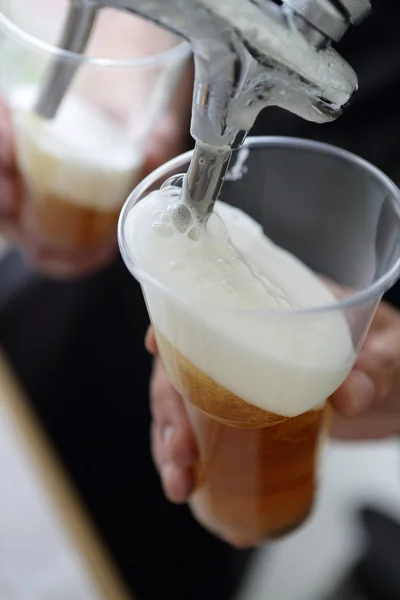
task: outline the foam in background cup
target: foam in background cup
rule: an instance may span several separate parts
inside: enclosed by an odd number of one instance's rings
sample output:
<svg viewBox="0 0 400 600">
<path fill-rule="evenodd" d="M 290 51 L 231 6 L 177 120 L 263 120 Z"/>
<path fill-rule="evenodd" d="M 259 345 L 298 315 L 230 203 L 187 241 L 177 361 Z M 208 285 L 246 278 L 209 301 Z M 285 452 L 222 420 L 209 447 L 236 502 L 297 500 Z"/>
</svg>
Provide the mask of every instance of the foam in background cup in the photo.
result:
<svg viewBox="0 0 400 600">
<path fill-rule="evenodd" d="M 345 316 L 336 311 L 299 315 L 293 313 L 293 309 L 322 307 L 337 302 L 332 294 L 316 275 L 296 258 L 272 243 L 263 233 L 261 226 L 241 211 L 220 202 L 216 203 L 216 214 L 209 221 L 208 232 L 195 241 L 174 228 L 170 216 L 173 204 L 167 190 L 151 194 L 132 208 L 125 221 L 125 235 L 132 258 L 137 268 L 153 323 L 168 341 L 195 366 L 221 386 L 255 406 L 280 415 L 292 417 L 318 406 L 336 390 L 350 372 L 355 354 Z"/>
<path fill-rule="evenodd" d="M 137 180 L 141 168 L 142 158 L 138 149 L 134 148 L 132 141 L 120 127 L 97 108 L 74 95 L 67 96 L 54 120 L 43 120 L 29 110 L 34 103 L 35 88 L 23 87 L 15 91 L 12 99 L 15 140 L 18 163 L 32 193 L 39 198 L 55 196 L 75 205 L 105 211 L 118 211 Z"/>
</svg>

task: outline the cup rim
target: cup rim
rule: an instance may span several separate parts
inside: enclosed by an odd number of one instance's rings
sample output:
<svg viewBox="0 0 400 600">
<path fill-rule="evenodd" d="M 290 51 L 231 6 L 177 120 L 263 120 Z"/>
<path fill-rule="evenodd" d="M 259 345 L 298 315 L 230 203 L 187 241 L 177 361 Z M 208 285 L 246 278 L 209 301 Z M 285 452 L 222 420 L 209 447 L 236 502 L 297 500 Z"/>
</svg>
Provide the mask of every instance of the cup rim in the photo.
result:
<svg viewBox="0 0 400 600">
<path fill-rule="evenodd" d="M 11 37 L 43 54 L 51 55 L 55 57 L 69 62 L 96 67 L 117 69 L 118 68 L 125 68 L 153 66 L 167 62 L 173 59 L 188 57 L 191 53 L 191 49 L 190 44 L 186 41 L 182 41 L 172 48 L 153 55 L 135 59 L 112 59 L 87 57 L 81 54 L 59 48 L 40 39 L 29 33 L 20 27 L 4 14 L 0 10 L 0 30 Z"/>
<path fill-rule="evenodd" d="M 280 316 L 286 318 L 300 315 L 304 316 L 322 314 L 340 310 L 344 311 L 361 305 L 370 301 L 377 301 L 396 281 L 400 275 L 400 255 L 389 270 L 372 284 L 342 300 L 317 307 L 293 309 L 286 308 L 256 309 L 234 308 L 221 308 L 209 302 L 202 302 L 203 305 L 208 306 L 214 311 L 218 310 L 263 317 L 276 317 Z M 379 169 L 368 161 L 351 152 L 330 144 L 303 138 L 280 136 L 255 136 L 247 138 L 243 147 L 255 148 L 269 146 L 283 146 L 302 149 L 319 151 L 325 154 L 338 157 L 357 165 L 368 172 L 375 180 L 379 180 L 391 194 L 393 203 L 397 210 L 400 222 L 400 190 L 392 180 Z M 192 155 L 193 149 L 174 158 L 158 168 L 141 181 L 127 199 L 121 211 L 118 224 L 118 242 L 122 257 L 129 271 L 142 284 L 147 280 L 170 294 L 175 295 L 174 291 L 136 265 L 129 251 L 129 246 L 125 233 L 125 222 L 131 209 L 145 190 L 156 180 L 164 177 L 168 179 L 171 170 L 186 165 Z M 179 300 L 193 304 L 193 297 L 181 297 Z"/>
</svg>

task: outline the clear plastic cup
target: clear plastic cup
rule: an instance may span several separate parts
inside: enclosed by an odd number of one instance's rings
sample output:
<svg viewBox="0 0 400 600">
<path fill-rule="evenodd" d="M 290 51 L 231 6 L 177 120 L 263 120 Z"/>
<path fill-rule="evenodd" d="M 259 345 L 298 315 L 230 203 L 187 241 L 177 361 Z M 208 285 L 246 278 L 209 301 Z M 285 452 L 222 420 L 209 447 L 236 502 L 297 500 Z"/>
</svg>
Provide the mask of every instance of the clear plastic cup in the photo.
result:
<svg viewBox="0 0 400 600">
<path fill-rule="evenodd" d="M 58 45 L 69 4 L 69 0 L 0 0 L 0 44 L 2 59 L 2 92 L 12 112 L 16 159 L 28 192 L 22 206 L 20 218 L 32 237 L 42 246 L 61 251 L 81 251 L 99 247 L 116 237 L 117 221 L 123 202 L 141 178 L 147 142 L 154 127 L 167 111 L 190 54 L 190 47 L 172 35 L 154 27 L 154 39 L 150 23 L 143 29 L 143 21 L 132 15 L 108 9 L 102 9 L 85 55 L 59 49 Z M 60 68 L 75 72 L 70 88 L 53 120 L 38 116 L 37 109 L 42 90 L 46 89 L 52 64 L 57 58 Z"/>
<path fill-rule="evenodd" d="M 122 255 L 131 273 L 141 284 L 166 370 L 173 385 L 183 397 L 198 444 L 197 486 L 189 502 L 194 514 L 205 527 L 233 543 L 244 545 L 279 537 L 299 526 L 311 512 L 317 487 L 317 467 L 321 444 L 328 430 L 329 405 L 327 401 L 349 374 L 382 296 L 400 275 L 400 193 L 396 186 L 375 167 L 354 155 L 329 145 L 290 138 L 248 138 L 244 152 L 250 151 L 242 169 L 231 169 L 239 175 L 228 178 L 223 187 L 221 200 L 240 208 L 259 222 L 271 240 L 298 258 L 325 282 L 332 295 L 328 304 L 316 308 L 267 310 L 235 310 L 210 303 L 205 307 L 197 297 L 183 297 L 159 282 L 132 257 L 126 226 L 127 215 L 153 190 L 158 189 L 170 176 L 187 171 L 191 153 L 181 156 L 155 171 L 138 186 L 124 206 L 119 222 L 119 242 Z M 259 330 L 263 333 L 258 351 L 244 351 L 236 334 L 241 326 Z M 254 393 L 261 390 L 269 410 L 264 410 L 253 403 Z M 237 324 L 237 330 L 222 334 L 217 328 L 228 320 Z M 297 406 L 296 415 L 288 414 L 287 406 Z"/>
</svg>

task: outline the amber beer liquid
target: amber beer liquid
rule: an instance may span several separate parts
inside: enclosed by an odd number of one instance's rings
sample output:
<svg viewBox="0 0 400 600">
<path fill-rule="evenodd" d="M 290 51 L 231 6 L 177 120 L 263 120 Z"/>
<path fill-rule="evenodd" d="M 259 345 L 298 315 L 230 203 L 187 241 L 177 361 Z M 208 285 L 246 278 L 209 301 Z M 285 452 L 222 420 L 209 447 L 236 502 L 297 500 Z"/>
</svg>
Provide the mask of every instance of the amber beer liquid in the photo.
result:
<svg viewBox="0 0 400 600">
<path fill-rule="evenodd" d="M 67 96 L 55 118 L 48 121 L 23 108 L 34 91 L 28 87 L 15 91 L 13 119 L 17 162 L 23 178 L 28 198 L 22 209 L 22 215 L 26 228 L 45 244 L 55 249 L 78 251 L 97 247 L 115 238 L 119 213 L 125 199 L 139 178 L 141 165 L 140 157 L 126 133 L 111 117 L 77 96 Z"/>
<path fill-rule="evenodd" d="M 171 346 L 161 334 L 157 332 L 158 345 L 170 379 L 185 400 L 191 423 L 195 431 L 199 454 L 196 482 L 196 490 L 191 500 L 191 507 L 197 518 L 204 526 L 233 543 L 248 545 L 281 536 L 300 525 L 310 513 L 313 505 L 316 488 L 317 461 L 321 443 L 327 431 L 328 407 L 312 410 L 293 418 L 285 418 L 253 406 L 218 385 L 193 365 Z"/>
</svg>

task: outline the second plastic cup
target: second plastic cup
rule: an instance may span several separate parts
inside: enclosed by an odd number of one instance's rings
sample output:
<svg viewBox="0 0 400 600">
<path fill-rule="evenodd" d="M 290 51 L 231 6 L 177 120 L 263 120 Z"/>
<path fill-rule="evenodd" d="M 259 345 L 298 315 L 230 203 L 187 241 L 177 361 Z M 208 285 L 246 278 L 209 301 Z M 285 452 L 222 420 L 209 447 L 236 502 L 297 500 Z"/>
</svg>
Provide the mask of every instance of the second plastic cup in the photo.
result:
<svg viewBox="0 0 400 600">
<path fill-rule="evenodd" d="M 141 178 L 147 142 L 156 123 L 165 114 L 191 51 L 187 43 L 180 43 L 173 35 L 154 28 L 154 38 L 143 20 L 126 13 L 102 9 L 85 55 L 77 54 L 57 47 L 69 3 L 65 0 L 13 0 L 0 2 L 0 31 L 2 79 L 2 92 L 11 110 L 14 131 L 16 158 L 28 192 L 26 202 L 20 207 L 24 228 L 43 246 L 56 251 L 80 251 L 99 246 L 116 237 L 117 220 L 124 200 Z M 54 61 L 58 61 L 58 69 L 74 73 L 71 85 L 54 118 L 42 118 L 39 110 Z"/>
<path fill-rule="evenodd" d="M 144 180 L 127 201 L 120 218 L 119 237 L 121 251 L 128 268 L 141 284 L 166 370 L 173 385 L 184 398 L 199 450 L 196 489 L 190 502 L 193 512 L 203 525 L 232 543 L 243 546 L 278 537 L 300 525 L 311 511 L 317 487 L 317 468 L 321 441 L 327 432 L 329 396 L 338 388 L 350 372 L 382 295 L 398 278 L 400 271 L 400 197 L 397 187 L 376 168 L 352 154 L 327 145 L 286 138 L 249 138 L 245 146 L 249 153 L 239 177 L 229 179 L 223 187 L 222 200 L 240 208 L 261 224 L 267 237 L 299 259 L 326 282 L 333 296 L 329 305 L 301 309 L 269 310 L 234 310 L 210 304 L 205 308 L 198 298 L 179 294 L 160 283 L 131 256 L 132 241 L 125 226 L 128 214 L 154 189 L 158 189 L 172 175 L 187 171 L 190 153 L 173 160 Z M 243 350 L 236 331 L 217 333 L 218 323 L 228 320 L 239 328 L 249 327 L 262 332 L 257 352 Z M 255 392 L 263 393 L 271 410 L 263 410 L 251 403 Z M 296 414 L 286 415 L 283 407 L 297 405 Z M 315 356 L 325 357 L 315 366 Z"/>
</svg>

